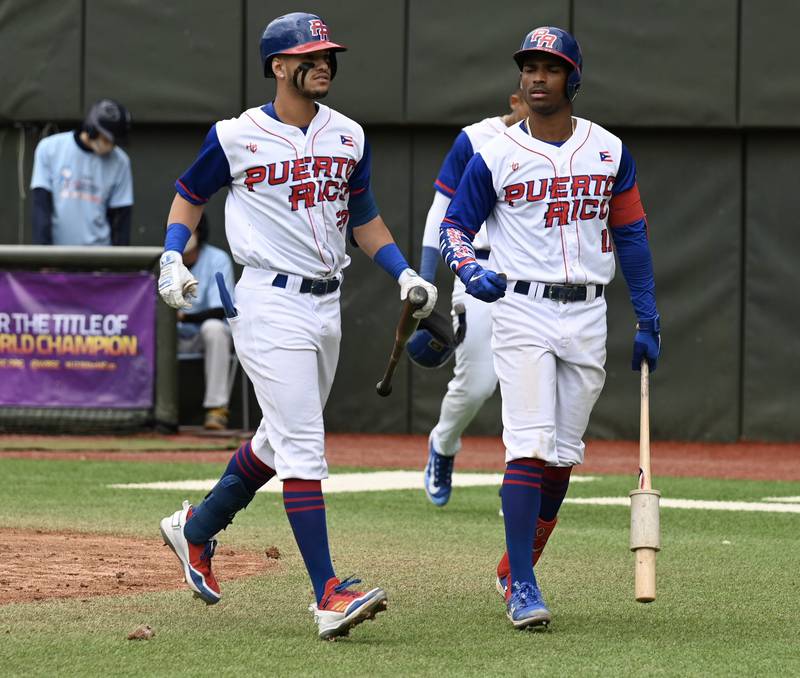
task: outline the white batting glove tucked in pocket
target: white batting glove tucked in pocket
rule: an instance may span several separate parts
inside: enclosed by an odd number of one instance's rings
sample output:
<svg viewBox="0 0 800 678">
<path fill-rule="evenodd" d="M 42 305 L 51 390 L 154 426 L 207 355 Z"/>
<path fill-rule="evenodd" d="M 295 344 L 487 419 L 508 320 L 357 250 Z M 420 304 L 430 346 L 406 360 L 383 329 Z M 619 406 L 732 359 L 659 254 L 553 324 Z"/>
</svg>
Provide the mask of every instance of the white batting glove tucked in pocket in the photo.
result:
<svg viewBox="0 0 800 678">
<path fill-rule="evenodd" d="M 176 251 L 169 250 L 162 254 L 160 260 L 160 275 L 158 283 L 158 291 L 165 303 L 176 309 L 186 309 L 190 308 L 197 292 L 198 282 L 183 263 L 182 255 Z"/>
<path fill-rule="evenodd" d="M 399 276 L 398 281 L 400 288 L 400 298 L 404 301 L 407 297 L 410 289 L 418 286 L 424 288 L 427 293 L 427 303 L 412 314 L 414 318 L 421 319 L 430 315 L 436 303 L 438 291 L 435 286 L 421 277 L 412 268 L 407 268 Z"/>
</svg>

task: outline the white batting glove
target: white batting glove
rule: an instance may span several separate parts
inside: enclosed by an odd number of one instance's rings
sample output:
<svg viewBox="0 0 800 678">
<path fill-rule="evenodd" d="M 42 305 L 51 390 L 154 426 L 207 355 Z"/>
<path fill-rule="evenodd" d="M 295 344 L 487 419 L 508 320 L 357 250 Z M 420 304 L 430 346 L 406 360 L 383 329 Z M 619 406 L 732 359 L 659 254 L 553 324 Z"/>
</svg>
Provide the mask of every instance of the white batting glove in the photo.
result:
<svg viewBox="0 0 800 678">
<path fill-rule="evenodd" d="M 197 292 L 198 282 L 183 263 L 182 255 L 176 251 L 168 250 L 161 255 L 160 262 L 160 275 L 158 283 L 158 291 L 165 303 L 176 309 L 186 309 L 190 308 Z"/>
<path fill-rule="evenodd" d="M 412 268 L 407 268 L 399 276 L 398 281 L 400 288 L 400 296 L 401 300 L 405 301 L 411 288 L 419 286 L 424 288 L 428 296 L 427 303 L 422 307 L 413 313 L 413 317 L 420 319 L 428 317 L 432 312 L 437 300 L 437 288 L 431 283 L 425 280 L 415 272 Z"/>
</svg>

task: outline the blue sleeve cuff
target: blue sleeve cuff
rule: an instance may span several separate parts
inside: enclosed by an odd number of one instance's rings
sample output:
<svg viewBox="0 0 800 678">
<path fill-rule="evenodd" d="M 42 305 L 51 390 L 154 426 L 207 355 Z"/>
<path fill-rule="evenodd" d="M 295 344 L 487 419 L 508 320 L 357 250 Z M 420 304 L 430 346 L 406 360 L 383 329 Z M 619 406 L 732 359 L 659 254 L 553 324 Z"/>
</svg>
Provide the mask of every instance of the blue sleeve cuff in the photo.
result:
<svg viewBox="0 0 800 678">
<path fill-rule="evenodd" d="M 185 225 L 181 223 L 172 223 L 167 228 L 164 245 L 164 250 L 168 251 L 172 250 L 182 254 L 193 232 Z"/>
<path fill-rule="evenodd" d="M 389 243 L 380 248 L 374 256 L 373 261 L 391 275 L 394 279 L 398 279 L 400 275 L 405 269 L 410 267 L 396 243 Z"/>
</svg>

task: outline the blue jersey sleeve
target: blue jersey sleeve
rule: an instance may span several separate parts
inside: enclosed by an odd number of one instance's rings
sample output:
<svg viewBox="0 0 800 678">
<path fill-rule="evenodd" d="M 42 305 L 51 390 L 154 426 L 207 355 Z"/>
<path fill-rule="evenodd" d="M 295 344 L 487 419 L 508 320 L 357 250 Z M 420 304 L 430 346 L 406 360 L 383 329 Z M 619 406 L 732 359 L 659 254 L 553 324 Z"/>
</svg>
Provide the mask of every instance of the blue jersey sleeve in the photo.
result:
<svg viewBox="0 0 800 678">
<path fill-rule="evenodd" d="M 474 150 L 467 134 L 461 130 L 443 162 L 433 188 L 449 198 L 452 198 L 467 166 L 474 154 Z"/>
<path fill-rule="evenodd" d="M 626 146 L 623 143 L 622 147 L 620 163 L 617 173 L 616 179 L 612 187 L 612 195 L 622 193 L 632 188 L 636 182 L 636 166 L 632 156 Z"/>
<path fill-rule="evenodd" d="M 178 193 L 189 202 L 196 205 L 205 204 L 215 192 L 231 183 L 232 179 L 228 160 L 220 144 L 217 134 L 216 125 L 213 125 L 207 135 L 195 161 L 181 176 L 176 182 L 175 186 Z"/>
<path fill-rule="evenodd" d="M 478 265 L 475 261 L 475 253 L 471 242 L 479 229 L 496 204 L 497 198 L 491 173 L 478 152 L 469 162 L 440 227 L 440 250 L 445 263 L 465 282 Z"/>
<path fill-rule="evenodd" d="M 480 153 L 473 155 L 466 168 L 453 198 L 450 203 L 443 223 L 445 227 L 454 226 L 468 235 L 472 239 L 493 209 L 497 201 L 497 197 L 493 184 L 492 175 Z"/>
<path fill-rule="evenodd" d="M 348 210 L 350 214 L 348 225 L 350 229 L 366 224 L 377 216 L 379 212 L 370 187 L 371 175 L 371 149 L 369 142 L 365 139 L 364 152 L 360 160 L 356 165 L 349 179 L 349 187 L 350 191 L 348 203 Z"/>
</svg>

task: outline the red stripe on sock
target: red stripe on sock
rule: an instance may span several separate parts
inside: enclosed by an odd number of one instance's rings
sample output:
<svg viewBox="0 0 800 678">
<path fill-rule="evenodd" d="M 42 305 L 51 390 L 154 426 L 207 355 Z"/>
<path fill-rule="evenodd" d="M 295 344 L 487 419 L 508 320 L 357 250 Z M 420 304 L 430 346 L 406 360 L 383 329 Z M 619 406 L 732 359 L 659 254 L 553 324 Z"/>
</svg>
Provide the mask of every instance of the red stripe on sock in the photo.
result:
<svg viewBox="0 0 800 678">
<path fill-rule="evenodd" d="M 291 513 L 308 511 L 315 510 L 325 510 L 325 505 L 323 504 L 319 506 L 304 507 L 290 508 L 286 508 L 286 513 Z"/>
<path fill-rule="evenodd" d="M 244 450 L 244 453 L 249 463 L 253 465 L 257 471 L 259 471 L 265 475 L 273 476 L 276 475 L 276 471 L 269 466 L 256 456 L 252 449 L 251 443 L 248 442 Z"/>
<path fill-rule="evenodd" d="M 284 491 L 295 492 L 321 492 L 321 480 L 288 479 L 284 481 L 283 486 Z"/>
<path fill-rule="evenodd" d="M 541 487 L 541 483 L 534 483 L 509 479 L 504 479 L 503 485 L 519 485 L 532 487 L 537 488 Z"/>
<path fill-rule="evenodd" d="M 505 473 L 512 474 L 516 474 L 526 476 L 534 477 L 538 479 L 542 479 L 542 474 L 540 473 L 525 471 L 513 468 L 508 468 Z"/>
<path fill-rule="evenodd" d="M 520 459 L 516 459 L 511 462 L 508 462 L 509 465 L 514 464 L 518 464 L 531 467 L 545 469 L 546 463 L 544 460 L 531 458 L 522 458 Z"/>
<path fill-rule="evenodd" d="M 323 497 L 321 494 L 319 495 L 305 497 L 301 497 L 291 498 L 284 497 L 284 503 L 293 502 L 300 502 L 315 501 L 317 500 L 322 501 Z"/>
</svg>

